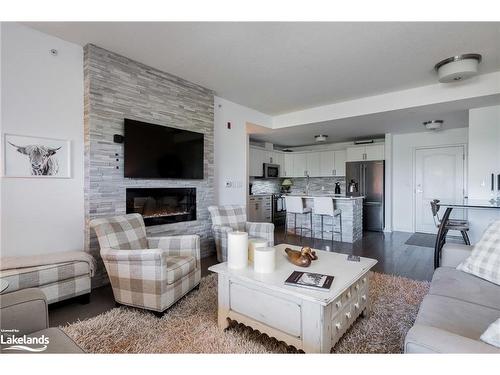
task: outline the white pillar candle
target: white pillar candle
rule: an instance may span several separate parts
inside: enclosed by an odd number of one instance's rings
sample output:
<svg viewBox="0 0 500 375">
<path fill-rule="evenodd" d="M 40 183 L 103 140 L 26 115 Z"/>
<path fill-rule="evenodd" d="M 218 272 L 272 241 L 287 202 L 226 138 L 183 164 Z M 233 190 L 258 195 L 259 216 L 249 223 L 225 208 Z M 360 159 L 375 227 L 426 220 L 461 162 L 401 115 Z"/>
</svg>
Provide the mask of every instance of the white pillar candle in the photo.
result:
<svg viewBox="0 0 500 375">
<path fill-rule="evenodd" d="M 228 232 L 228 267 L 232 269 L 241 269 L 246 267 L 248 263 L 248 234 L 245 232 L 241 232 L 238 231 L 234 232 Z"/>
<path fill-rule="evenodd" d="M 260 247 L 254 249 L 254 271 L 258 273 L 272 273 L 275 269 L 275 247 Z"/>
<path fill-rule="evenodd" d="M 248 260 L 253 263 L 254 257 L 254 252 L 255 248 L 266 247 L 268 242 L 264 239 L 256 238 L 250 238 L 248 241 Z"/>
</svg>

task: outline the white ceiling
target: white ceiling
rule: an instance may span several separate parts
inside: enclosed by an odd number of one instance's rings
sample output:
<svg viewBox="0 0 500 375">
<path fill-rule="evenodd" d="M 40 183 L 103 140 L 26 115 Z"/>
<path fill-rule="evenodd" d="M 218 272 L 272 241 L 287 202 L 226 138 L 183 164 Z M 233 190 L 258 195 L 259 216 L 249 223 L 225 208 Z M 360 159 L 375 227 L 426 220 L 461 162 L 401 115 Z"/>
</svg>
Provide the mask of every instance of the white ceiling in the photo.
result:
<svg viewBox="0 0 500 375">
<path fill-rule="evenodd" d="M 252 23 L 150 23 L 128 22 L 122 23 L 38 22 L 25 24 L 36 29 L 82 45 L 92 43 L 214 90 L 217 95 L 268 114 L 274 115 L 316 106 L 425 85 L 437 82 L 433 67 L 439 60 L 456 54 L 474 52 L 484 55 L 479 72 L 484 73 L 500 70 L 500 23 L 449 23 L 445 22 L 433 23 Z M 363 119 L 342 120 L 341 128 L 334 130 L 342 138 L 342 127 L 352 129 L 352 125 L 361 124 Z M 463 114 L 450 114 L 449 126 L 463 122 Z M 421 118 L 407 118 L 408 128 L 413 120 L 419 122 Z M 380 131 L 381 127 L 373 126 L 373 131 Z"/>
<path fill-rule="evenodd" d="M 314 144 L 314 135 L 320 134 L 328 135 L 327 143 L 332 143 L 350 141 L 358 139 L 365 139 L 383 137 L 385 133 L 399 134 L 406 133 L 413 133 L 429 131 L 421 124 L 425 121 L 439 119 L 444 121 L 443 130 L 448 129 L 468 127 L 468 109 L 479 106 L 500 105 L 500 95 L 492 95 L 492 96 L 418 107 L 348 118 L 271 130 L 250 136 L 253 141 L 269 142 L 286 147 L 299 146 Z"/>
</svg>

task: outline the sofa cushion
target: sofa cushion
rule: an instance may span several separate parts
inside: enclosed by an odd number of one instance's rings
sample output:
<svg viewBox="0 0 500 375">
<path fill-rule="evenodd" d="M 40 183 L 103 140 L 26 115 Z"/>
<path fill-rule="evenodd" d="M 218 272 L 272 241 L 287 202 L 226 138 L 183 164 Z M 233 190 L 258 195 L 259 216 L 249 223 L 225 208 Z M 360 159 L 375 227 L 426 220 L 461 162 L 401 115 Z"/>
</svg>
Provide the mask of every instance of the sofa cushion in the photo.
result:
<svg viewBox="0 0 500 375">
<path fill-rule="evenodd" d="M 453 298 L 442 296 L 429 294 L 424 299 L 420 307 L 416 320 L 416 324 L 425 325 L 437 328 L 462 336 L 478 341 L 481 335 L 491 323 L 498 319 L 499 314 L 498 310 Z"/>
<path fill-rule="evenodd" d="M 479 241 L 474 247 L 470 256 L 456 267 L 457 269 L 477 276 L 494 283 L 500 286 L 500 220 L 496 220 L 488 227 Z"/>
<path fill-rule="evenodd" d="M 63 280 L 55 282 L 50 284 L 46 284 L 39 287 L 41 291 L 45 294 L 47 299 L 47 303 L 50 304 L 85 294 L 91 293 L 91 279 L 89 275 L 83 275 L 71 279 Z"/>
<path fill-rule="evenodd" d="M 169 285 L 174 283 L 183 277 L 189 274 L 196 269 L 196 259 L 192 256 L 169 256 L 166 258 L 167 266 L 166 270 L 167 284 Z"/>
<path fill-rule="evenodd" d="M 489 326 L 487 330 L 481 335 L 480 339 L 484 342 L 497 347 L 498 348 L 500 348 L 500 318 L 499 318 Z"/>
<path fill-rule="evenodd" d="M 87 275 L 90 277 L 90 270 L 88 262 L 79 261 L 71 262 L 31 267 L 11 269 L 0 271 L 0 277 L 10 283 L 7 289 L 4 293 L 12 292 L 17 290 L 36 287 L 54 283 L 61 281 L 75 278 L 80 276 Z"/>
<path fill-rule="evenodd" d="M 415 324 L 408 332 L 405 339 L 404 352 L 407 353 L 496 353 L 500 353 L 500 349 L 480 341 L 470 339 L 438 328 L 417 324 Z"/>
<path fill-rule="evenodd" d="M 473 246 L 465 245 L 466 244 L 455 243 L 449 242 L 444 245 L 441 252 L 441 266 L 447 267 L 451 267 L 456 268 L 459 264 L 470 256 L 473 248 Z"/>
<path fill-rule="evenodd" d="M 470 274 L 448 267 L 439 267 L 434 273 L 430 289 L 429 294 L 438 295 L 455 298 L 464 301 L 473 303 L 500 310 L 500 287 L 490 282 Z"/>
</svg>

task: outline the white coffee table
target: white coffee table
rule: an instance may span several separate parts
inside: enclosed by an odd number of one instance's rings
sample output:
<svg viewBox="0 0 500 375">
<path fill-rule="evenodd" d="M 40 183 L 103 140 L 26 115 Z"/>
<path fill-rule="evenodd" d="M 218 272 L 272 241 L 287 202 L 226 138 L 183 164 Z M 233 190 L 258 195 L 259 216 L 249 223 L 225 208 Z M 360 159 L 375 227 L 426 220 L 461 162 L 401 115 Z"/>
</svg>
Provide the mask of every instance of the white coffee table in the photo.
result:
<svg viewBox="0 0 500 375">
<path fill-rule="evenodd" d="M 369 296 L 368 291 L 369 281 L 368 272 L 378 261 L 368 258 L 361 258 L 360 262 L 347 261 L 347 255 L 317 250 L 318 260 L 313 262 L 310 267 L 304 268 L 296 266 L 289 262 L 284 251 L 285 247 L 300 250 L 298 246 L 283 244 L 276 246 L 276 271 L 270 274 L 259 274 L 254 272 L 251 265 L 241 270 L 228 269 L 226 262 L 211 266 L 209 270 L 218 274 L 218 324 L 221 329 L 227 328 L 230 319 L 244 324 L 306 352 L 315 353 L 329 353 L 331 349 L 361 313 L 369 312 Z M 329 291 L 325 292 L 285 285 L 285 281 L 294 270 L 312 272 L 333 275 L 335 278 Z"/>
</svg>

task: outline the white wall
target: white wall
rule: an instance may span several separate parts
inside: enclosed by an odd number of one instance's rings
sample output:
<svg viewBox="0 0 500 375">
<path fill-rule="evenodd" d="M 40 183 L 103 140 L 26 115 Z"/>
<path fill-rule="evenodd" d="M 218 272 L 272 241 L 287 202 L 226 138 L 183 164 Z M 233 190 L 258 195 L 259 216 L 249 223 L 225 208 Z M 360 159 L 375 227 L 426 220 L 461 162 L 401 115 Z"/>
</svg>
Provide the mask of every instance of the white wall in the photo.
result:
<svg viewBox="0 0 500 375">
<path fill-rule="evenodd" d="M 467 144 L 468 134 L 468 128 L 459 128 L 435 132 L 415 133 L 395 135 L 392 136 L 392 194 L 393 230 L 397 231 L 414 232 L 414 189 L 413 185 L 414 173 L 414 154 L 417 147 Z"/>
<path fill-rule="evenodd" d="M 5 178 L 1 177 L 1 252 L 3 256 L 14 256 L 83 249 L 84 230 L 83 155 L 83 52 L 81 47 L 15 23 L 1 23 L 1 101 L 2 143 L 4 133 L 49 137 L 70 140 L 72 148 L 72 179 Z M 48 52 L 53 48 L 58 50 L 58 56 L 53 56 Z"/>
<path fill-rule="evenodd" d="M 487 107 L 472 109 L 469 112 L 469 158 L 468 193 L 469 199 L 485 199 L 489 200 L 491 197 L 491 172 L 496 175 L 500 173 L 500 106 Z M 499 210 L 469 210 L 468 216 L 471 227 L 470 232 L 471 241 L 476 242 L 481 236 L 484 230 L 491 221 L 500 218 L 500 214 Z"/>
<path fill-rule="evenodd" d="M 392 201 L 393 192 L 393 135 L 388 132 L 385 136 L 385 148 L 384 152 L 385 156 L 384 183 L 385 192 L 384 199 L 384 220 L 385 224 L 384 231 L 387 232 L 391 232 L 393 229 L 393 199 Z"/>
<path fill-rule="evenodd" d="M 248 136 L 246 130 L 246 124 L 251 123 L 267 127 L 271 127 L 271 117 L 265 114 L 218 97 L 214 97 L 214 147 L 215 169 L 216 191 L 216 200 L 218 205 L 237 204 L 241 204 L 246 205 L 247 201 L 248 181 Z M 229 121 L 231 124 L 231 129 L 226 128 Z M 227 181 L 231 186 L 226 188 Z"/>
</svg>

